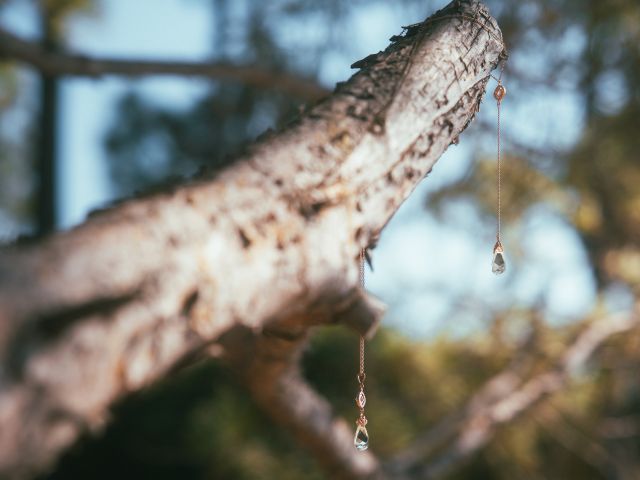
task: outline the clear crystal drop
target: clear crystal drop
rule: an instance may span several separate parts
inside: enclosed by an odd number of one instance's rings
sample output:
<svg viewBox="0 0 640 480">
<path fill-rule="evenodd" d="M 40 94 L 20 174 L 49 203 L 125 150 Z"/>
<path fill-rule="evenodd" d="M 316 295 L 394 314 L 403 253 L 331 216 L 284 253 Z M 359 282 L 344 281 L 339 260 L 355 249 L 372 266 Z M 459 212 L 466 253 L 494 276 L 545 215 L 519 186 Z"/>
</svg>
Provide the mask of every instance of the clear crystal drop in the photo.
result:
<svg viewBox="0 0 640 480">
<path fill-rule="evenodd" d="M 369 436 L 366 427 L 362 426 L 363 425 L 358 425 L 355 433 L 354 442 L 355 448 L 360 451 L 368 450 Z"/>
<path fill-rule="evenodd" d="M 505 272 L 506 266 L 503 251 L 494 251 L 492 267 L 492 272 L 497 275 L 501 274 Z"/>
</svg>

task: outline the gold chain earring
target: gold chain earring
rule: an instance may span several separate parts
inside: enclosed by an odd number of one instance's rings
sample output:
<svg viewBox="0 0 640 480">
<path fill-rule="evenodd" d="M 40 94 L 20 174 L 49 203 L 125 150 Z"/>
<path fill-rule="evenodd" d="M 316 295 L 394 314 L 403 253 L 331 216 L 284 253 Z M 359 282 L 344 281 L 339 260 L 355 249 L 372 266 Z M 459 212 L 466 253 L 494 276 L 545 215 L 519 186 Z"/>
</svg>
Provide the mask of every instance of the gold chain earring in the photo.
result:
<svg viewBox="0 0 640 480">
<path fill-rule="evenodd" d="M 501 134 L 500 123 L 501 103 L 506 95 L 506 89 L 502 84 L 502 76 L 505 64 L 503 61 L 498 79 L 492 75 L 492 76 L 498 83 L 493 93 L 497 103 L 497 206 L 497 218 L 496 241 L 493 250 L 492 272 L 497 275 L 504 273 L 506 269 L 506 265 L 503 247 L 501 241 L 501 210 L 502 206 L 501 201 Z"/>
<path fill-rule="evenodd" d="M 501 242 L 501 145 L 500 112 L 501 103 L 506 95 L 506 89 L 502 83 L 503 64 L 498 78 L 492 76 L 498 83 L 493 94 L 497 102 L 497 218 L 496 241 L 493 251 L 493 260 L 492 271 L 496 274 L 504 273 L 506 266 L 503 248 Z M 367 450 L 369 445 L 369 435 L 366 426 L 368 421 L 365 415 L 366 396 L 365 391 L 365 337 L 360 334 L 359 345 L 359 372 L 357 376 L 359 391 L 355 401 L 359 411 L 354 439 L 354 445 L 357 450 L 362 451 Z M 365 266 L 366 250 L 361 248 L 359 256 L 359 285 L 364 291 L 365 285 Z"/>
<path fill-rule="evenodd" d="M 363 335 L 360 335 L 359 356 L 359 372 L 357 376 L 357 380 L 359 384 L 359 392 L 356 398 L 356 404 L 359 409 L 359 415 L 356 421 L 356 429 L 354 439 L 354 445 L 357 450 L 362 451 L 367 450 L 369 443 L 369 436 L 366 428 L 367 420 L 365 413 L 366 396 L 365 393 L 365 381 L 366 377 L 364 360 L 365 348 L 365 339 Z M 363 291 L 365 286 L 364 270 L 365 256 L 366 254 L 365 249 L 361 249 L 359 257 L 359 283 Z"/>
</svg>

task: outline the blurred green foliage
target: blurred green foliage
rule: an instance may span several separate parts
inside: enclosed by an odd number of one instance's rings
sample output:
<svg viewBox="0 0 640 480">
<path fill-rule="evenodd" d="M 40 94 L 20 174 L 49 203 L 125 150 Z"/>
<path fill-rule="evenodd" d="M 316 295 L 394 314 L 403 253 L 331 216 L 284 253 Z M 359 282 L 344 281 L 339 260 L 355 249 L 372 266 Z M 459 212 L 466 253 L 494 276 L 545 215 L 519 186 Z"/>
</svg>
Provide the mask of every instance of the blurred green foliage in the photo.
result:
<svg viewBox="0 0 640 480">
<path fill-rule="evenodd" d="M 579 138 L 569 146 L 532 145 L 507 137 L 504 176 L 505 222 L 514 225 L 539 205 L 557 212 L 581 239 L 601 297 L 613 288 L 637 299 L 640 292 L 640 153 L 640 4 L 635 0 L 530 0 L 503 2 L 487 1 L 499 20 L 512 55 L 507 70 L 510 105 L 525 101 L 528 90 L 575 95 L 583 105 Z M 326 479 L 311 458 L 255 407 L 250 397 L 223 366 L 212 361 L 191 368 L 117 405 L 113 422 L 98 438 L 85 440 L 43 479 L 153 478 L 158 479 Z M 490 444 L 448 478 L 455 479 L 640 479 L 640 385 L 637 374 L 640 363 L 640 334 L 636 332 L 608 342 L 570 387 L 498 432 Z M 465 338 L 436 337 L 422 343 L 383 328 L 368 349 L 368 410 L 373 451 L 385 459 L 406 448 L 424 431 L 461 406 L 486 379 L 503 368 L 517 352 L 524 332 L 536 333 L 529 374 L 550 367 L 576 333 L 576 325 L 553 330 L 540 320 L 540 310 L 514 308 L 497 314 L 487 330 Z M 131 91 L 119 101 L 115 123 L 105 137 L 113 186 L 123 194 L 150 187 L 173 175 L 188 175 L 202 165 L 217 169 L 227 163 L 231 155 L 267 127 L 278 127 L 297 110 L 296 100 L 243 86 L 212 82 L 207 95 L 185 112 L 170 111 Z M 248 15 L 233 16 L 233 0 L 212 0 L 212 18 L 216 34 L 211 47 L 214 58 L 318 76 L 318 56 L 327 49 L 345 49 L 354 41 L 341 23 L 349 15 L 382 3 L 376 0 L 343 1 L 281 0 L 245 3 Z M 357 338 L 339 328 L 318 330 L 304 358 L 304 374 L 345 419 L 355 417 L 351 393 L 357 389 L 352 366 L 357 365 Z M 436 212 L 455 199 L 468 198 L 481 219 L 494 216 L 495 166 L 492 149 L 482 147 L 466 175 L 429 196 L 427 207 Z M 6 160 L 12 149 L 0 148 L 0 205 L 18 212 L 21 208 L 2 182 L 30 164 Z M 280 35 L 288 24 L 312 22 L 320 33 L 292 48 Z M 11 103 L 16 85 L 13 67 L 0 69 L 0 109 Z M 62 35 L 65 16 L 90 4 L 85 1 L 53 1 Z M 419 0 L 403 0 L 396 8 L 425 8 Z M 488 132 L 475 132 L 480 139 L 494 135 L 492 125 Z M 592 316 L 607 313 L 600 304 Z"/>
<path fill-rule="evenodd" d="M 310 456 L 254 406 L 250 396 L 223 365 L 210 361 L 193 366 L 122 403 L 114 409 L 114 421 L 100 437 L 83 443 L 64 458 L 55 472 L 41 479 L 169 479 L 324 479 Z M 640 390 L 631 388 L 633 371 L 621 369 L 610 361 L 637 361 L 640 353 L 640 333 L 608 345 L 581 379 L 571 388 L 498 433 L 491 445 L 447 478 L 510 480 L 514 478 L 617 478 L 625 466 L 614 464 L 621 458 L 638 458 L 640 444 L 625 437 L 629 430 L 606 422 L 608 418 L 622 418 L 627 427 L 640 428 L 637 412 L 640 407 Z M 505 333 L 498 329 L 467 342 L 443 337 L 417 343 L 389 330 L 380 331 L 369 347 L 368 411 L 372 450 L 384 459 L 404 449 L 425 430 L 462 406 L 487 378 L 503 369 L 515 352 L 513 343 L 504 341 Z M 347 420 L 355 417 L 353 401 L 347 393 L 356 391 L 356 382 L 350 366 L 357 363 L 357 338 L 342 328 L 324 328 L 315 335 L 304 358 L 303 367 L 308 380 Z M 540 325 L 540 341 L 560 347 L 572 337 L 575 327 L 559 332 Z M 551 355 L 538 353 L 530 369 L 539 372 L 552 364 Z"/>
<path fill-rule="evenodd" d="M 22 129 L 16 124 L 13 111 L 16 107 L 20 90 L 21 74 L 12 64 L 0 62 L 0 223 L 6 223 L 18 225 L 29 223 L 33 209 L 33 163 L 30 158 L 32 153 L 29 143 L 21 140 L 17 134 L 29 136 L 31 132 L 28 126 Z"/>
</svg>

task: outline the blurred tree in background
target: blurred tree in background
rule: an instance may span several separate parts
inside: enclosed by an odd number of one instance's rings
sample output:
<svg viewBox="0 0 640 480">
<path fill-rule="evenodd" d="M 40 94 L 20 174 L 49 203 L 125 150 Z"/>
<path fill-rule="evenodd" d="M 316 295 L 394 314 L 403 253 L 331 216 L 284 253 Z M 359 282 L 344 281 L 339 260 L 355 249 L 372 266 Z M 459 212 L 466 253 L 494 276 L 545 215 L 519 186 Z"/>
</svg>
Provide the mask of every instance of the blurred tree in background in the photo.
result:
<svg viewBox="0 0 640 480">
<path fill-rule="evenodd" d="M 32 152 L 26 139 L 33 137 L 29 124 L 25 125 L 20 120 L 19 115 L 16 111 L 17 96 L 21 79 L 21 73 L 11 65 L 4 63 L 0 70 L 0 211 L 0 220 L 7 230 L 27 229 L 33 223 L 33 186 L 34 168 L 32 156 Z"/>
<path fill-rule="evenodd" d="M 0 73 L 0 123 L 0 170 L 3 174 L 0 178 L 0 227 L 5 224 L 4 230 L 31 233 L 45 234 L 55 228 L 57 217 L 57 171 L 59 99 L 58 79 L 53 76 L 18 70 L 12 63 L 3 63 Z M 65 22 L 73 15 L 89 11 L 93 5 L 90 0 L 43 0 L 35 3 L 39 14 L 41 37 L 41 43 L 46 50 L 54 50 L 64 42 Z M 34 89 L 34 82 L 37 86 L 38 94 L 36 105 L 31 104 L 30 94 Z M 5 8 L 9 1 L 0 2 L 0 9 Z M 26 119 L 25 112 L 29 113 Z"/>
<path fill-rule="evenodd" d="M 597 288 L 597 304 L 584 320 L 557 328 L 544 321 L 544 305 L 485 306 L 491 319 L 486 329 L 460 338 L 443 334 L 424 341 L 411 340 L 390 329 L 382 329 L 370 347 L 369 417 L 373 451 L 387 459 L 408 448 L 443 417 L 463 406 L 485 381 L 508 366 L 513 357 L 525 356 L 524 378 L 553 367 L 582 326 L 612 313 L 620 304 L 637 311 L 640 288 L 640 146 L 640 4 L 634 0 L 527 0 L 519 2 L 486 1 L 502 27 L 511 56 L 506 72 L 509 106 L 515 113 L 531 91 L 578 97 L 583 108 L 576 142 L 557 141 L 541 144 L 525 133 L 527 118 L 510 115 L 504 176 L 508 237 L 517 238 L 529 213 L 542 208 L 553 213 L 580 238 Z M 117 406 L 113 423 L 99 439 L 88 439 L 63 458 L 56 470 L 43 479 L 102 478 L 266 478 L 326 478 L 310 458 L 260 412 L 231 374 L 213 360 L 190 368 Z M 496 432 L 489 444 L 446 478 L 521 479 L 631 479 L 640 477 L 640 331 L 609 341 L 563 391 L 544 400 Z M 156 185 L 174 176 L 189 176 L 200 167 L 217 168 L 265 129 L 281 126 L 302 104 L 301 99 L 240 84 L 212 81 L 207 94 L 187 111 L 173 111 L 141 96 L 133 89 L 116 104 L 113 125 L 104 136 L 113 188 L 124 196 Z M 340 26 L 344 19 L 383 1 L 367 0 L 355 2 L 296 0 L 257 2 L 210 1 L 213 26 L 212 53 L 213 58 L 317 77 L 320 54 L 328 50 L 348 50 L 353 38 Z M 33 166 L 33 121 L 19 131 L 7 123 L 22 73 L 8 63 L 0 71 L 0 221 L 34 225 L 35 173 Z M 346 418 L 352 416 L 353 372 L 344 365 L 356 365 L 355 339 L 341 330 L 325 329 L 317 333 L 304 360 L 306 377 Z M 489 224 L 494 214 L 493 124 L 482 124 L 460 140 L 478 144 L 477 157 L 464 176 L 427 196 L 427 209 L 442 213 L 441 222 L 453 222 L 445 209 L 454 200 L 469 199 L 476 216 Z M 290 23 L 320 23 L 319 34 L 304 41 L 281 34 Z M 67 13 L 86 6 L 85 2 L 46 1 L 61 8 L 52 20 L 63 37 Z M 404 0 L 393 7 L 426 10 L 422 1 Z M 514 248 L 513 257 L 524 255 Z"/>
</svg>

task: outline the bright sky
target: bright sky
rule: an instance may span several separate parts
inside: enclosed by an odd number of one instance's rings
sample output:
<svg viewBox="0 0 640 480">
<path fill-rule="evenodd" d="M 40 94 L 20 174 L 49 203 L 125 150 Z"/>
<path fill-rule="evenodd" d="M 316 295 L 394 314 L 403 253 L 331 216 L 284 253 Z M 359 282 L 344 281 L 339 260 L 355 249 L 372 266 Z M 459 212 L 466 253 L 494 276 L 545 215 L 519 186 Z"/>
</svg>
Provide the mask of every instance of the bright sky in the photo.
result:
<svg viewBox="0 0 640 480">
<path fill-rule="evenodd" d="M 473 145 L 466 144 L 463 135 L 461 144 L 449 150 L 388 226 L 374 255 L 375 273 L 366 275 L 369 288 L 391 306 L 385 322 L 413 336 L 427 336 L 444 331 L 459 335 L 477 329 L 491 318 L 491 309 L 521 304 L 543 304 L 553 322 L 564 322 L 585 314 L 595 303 L 595 289 L 579 241 L 568 227 L 552 212 L 540 211 L 525 220 L 521 229 L 506 231 L 507 273 L 499 278 L 491 273 L 491 250 L 493 245 L 494 225 L 477 225 L 474 235 L 450 222 L 444 225 L 425 211 L 424 198 L 428 192 L 463 175 L 471 159 Z M 111 200 L 102 144 L 106 129 L 114 119 L 114 102 L 131 86 L 149 98 L 175 108 L 188 107 L 205 93 L 206 84 L 201 81 L 170 78 L 131 81 L 71 79 L 64 81 L 60 125 L 62 167 L 60 173 L 62 227 L 67 228 L 81 222 L 89 211 Z M 69 45 L 84 53 L 114 57 L 200 59 L 207 58 L 212 39 L 209 8 L 206 2 L 179 0 L 102 1 L 102 9 L 95 16 L 78 18 L 71 23 Z M 578 100 L 569 92 L 559 92 L 555 97 L 534 90 L 519 100 L 517 110 L 505 101 L 504 122 L 506 132 L 532 143 L 543 142 L 566 145 L 575 140 L 580 129 Z M 328 86 L 351 76 L 350 63 L 386 46 L 389 36 L 400 32 L 399 26 L 420 21 L 423 14 L 382 4 L 366 10 L 361 9 L 348 20 L 357 43 L 349 52 L 329 51 L 322 57 L 320 78 Z M 19 2 L 6 9 L 0 22 L 20 35 L 34 37 L 34 13 Z M 475 221 L 472 209 L 462 204 L 450 205 L 450 213 L 467 225 Z M 479 118 L 493 125 L 495 112 L 486 102 Z M 523 251 L 516 259 L 509 252 Z"/>
</svg>

